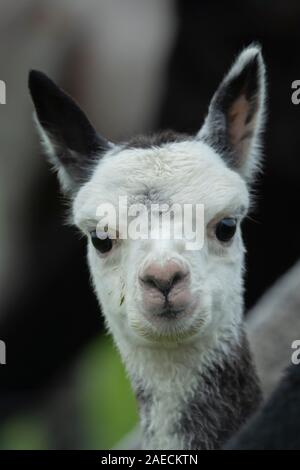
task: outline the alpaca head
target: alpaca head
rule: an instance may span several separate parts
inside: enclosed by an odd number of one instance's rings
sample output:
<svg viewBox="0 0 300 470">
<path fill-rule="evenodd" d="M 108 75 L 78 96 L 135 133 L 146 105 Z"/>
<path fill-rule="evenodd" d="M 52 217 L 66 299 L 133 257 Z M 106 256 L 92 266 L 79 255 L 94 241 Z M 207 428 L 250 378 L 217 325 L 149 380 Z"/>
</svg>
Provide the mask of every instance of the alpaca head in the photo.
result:
<svg viewBox="0 0 300 470">
<path fill-rule="evenodd" d="M 76 103 L 41 72 L 30 72 L 30 90 L 36 109 L 37 123 L 48 154 L 58 173 L 63 189 L 70 195 L 73 221 L 87 237 L 89 264 L 96 293 L 102 307 L 108 326 L 119 344 L 128 341 L 148 346 L 156 344 L 175 345 L 181 342 L 192 342 L 209 331 L 229 328 L 240 321 L 242 289 L 243 245 L 239 226 L 249 207 L 249 184 L 259 164 L 259 135 L 262 128 L 264 108 L 264 66 L 259 47 L 251 46 L 242 52 L 212 98 L 207 117 L 198 134 L 191 137 L 168 132 L 147 138 L 138 138 L 123 144 L 113 144 L 98 135 Z M 163 218 L 167 213 L 171 216 L 164 219 L 179 224 L 185 235 L 185 223 L 203 232 L 203 243 L 188 248 L 188 240 L 184 237 L 164 236 Z M 184 219 L 184 204 L 192 205 L 192 218 Z M 183 209 L 180 218 L 174 216 L 173 206 Z M 148 216 L 142 230 L 139 217 L 142 213 Z M 154 233 L 154 219 L 162 230 Z M 195 209 L 200 204 L 204 212 Z"/>
</svg>

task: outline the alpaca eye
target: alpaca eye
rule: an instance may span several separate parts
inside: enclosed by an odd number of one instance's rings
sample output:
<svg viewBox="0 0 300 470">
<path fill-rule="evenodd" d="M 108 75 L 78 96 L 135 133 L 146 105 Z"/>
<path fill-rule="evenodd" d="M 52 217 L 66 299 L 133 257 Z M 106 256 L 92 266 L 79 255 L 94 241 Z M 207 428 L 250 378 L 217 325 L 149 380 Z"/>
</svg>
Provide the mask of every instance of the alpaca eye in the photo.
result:
<svg viewBox="0 0 300 470">
<path fill-rule="evenodd" d="M 103 232 L 103 237 L 99 238 L 96 231 L 92 231 L 90 235 L 91 235 L 91 239 L 92 243 L 96 250 L 103 254 L 108 252 L 112 249 L 113 243 L 112 239 L 108 237 L 110 236 L 105 232 Z"/>
<path fill-rule="evenodd" d="M 227 242 L 231 240 L 234 235 L 236 231 L 237 223 L 236 219 L 232 218 L 225 218 L 218 222 L 216 226 L 215 233 L 218 240 L 222 242 Z"/>
</svg>

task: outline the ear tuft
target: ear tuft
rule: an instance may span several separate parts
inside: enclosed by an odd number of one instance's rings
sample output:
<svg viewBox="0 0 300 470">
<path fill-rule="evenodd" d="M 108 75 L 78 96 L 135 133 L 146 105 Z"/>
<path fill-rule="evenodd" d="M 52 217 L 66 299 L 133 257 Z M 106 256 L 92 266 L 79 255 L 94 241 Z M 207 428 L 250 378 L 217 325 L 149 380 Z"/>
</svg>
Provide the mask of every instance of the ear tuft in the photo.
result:
<svg viewBox="0 0 300 470">
<path fill-rule="evenodd" d="M 260 135 L 263 129 L 265 113 L 265 68 L 260 47 L 256 45 L 251 45 L 240 54 L 213 97 L 210 105 L 208 115 L 203 126 L 198 135 L 202 139 L 215 148 L 223 157 L 231 168 L 235 169 L 247 180 L 251 179 L 260 162 Z"/>
<path fill-rule="evenodd" d="M 101 155 L 111 148 L 112 144 L 98 135 L 86 116 L 74 100 L 43 73 L 39 71 L 32 70 L 29 74 L 29 88 L 36 112 L 36 120 L 41 137 L 51 161 L 54 166 L 57 170 L 64 190 L 66 191 L 73 192 L 77 190 L 80 184 L 87 180 L 95 163 Z"/>
</svg>

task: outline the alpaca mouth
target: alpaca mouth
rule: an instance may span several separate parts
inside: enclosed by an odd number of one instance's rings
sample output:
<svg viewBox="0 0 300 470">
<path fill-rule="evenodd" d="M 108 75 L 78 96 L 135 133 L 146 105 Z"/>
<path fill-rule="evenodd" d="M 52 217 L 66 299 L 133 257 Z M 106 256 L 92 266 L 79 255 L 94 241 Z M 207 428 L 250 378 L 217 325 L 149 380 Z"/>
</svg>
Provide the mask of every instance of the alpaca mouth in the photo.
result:
<svg viewBox="0 0 300 470">
<path fill-rule="evenodd" d="M 197 316 L 195 316 L 195 304 L 184 306 L 175 306 L 169 303 L 165 303 L 159 310 L 144 312 L 143 321 L 135 323 L 134 329 L 148 339 L 163 340 L 171 340 L 172 342 L 181 340 L 199 333 L 199 329 L 201 329 L 202 321 L 197 321 Z"/>
<path fill-rule="evenodd" d="M 170 321 L 175 319 L 178 318 L 185 316 L 186 309 L 182 308 L 176 308 L 167 303 L 160 312 L 155 315 L 156 317 L 165 319 Z"/>
<path fill-rule="evenodd" d="M 152 342 L 156 343 L 177 344 L 196 336 L 201 331 L 204 324 L 204 320 L 195 318 L 191 322 L 190 313 L 185 310 L 163 309 L 160 314 L 151 315 L 147 315 L 142 322 L 139 321 L 131 322 L 131 325 L 137 334 Z"/>
<path fill-rule="evenodd" d="M 146 311 L 146 315 L 147 319 L 153 320 L 170 322 L 178 320 L 179 321 L 184 321 L 186 318 L 191 317 L 197 306 L 198 301 L 194 298 L 190 298 L 188 302 L 173 302 L 166 298 L 164 302 L 160 306 L 156 306 L 156 308 L 148 308 Z"/>
<path fill-rule="evenodd" d="M 190 316 L 193 310 L 190 304 L 177 306 L 173 304 L 166 299 L 164 303 L 159 307 L 151 309 L 147 309 L 145 313 L 146 320 L 153 324 L 159 324 L 176 322 L 184 321 L 185 318 Z"/>
</svg>

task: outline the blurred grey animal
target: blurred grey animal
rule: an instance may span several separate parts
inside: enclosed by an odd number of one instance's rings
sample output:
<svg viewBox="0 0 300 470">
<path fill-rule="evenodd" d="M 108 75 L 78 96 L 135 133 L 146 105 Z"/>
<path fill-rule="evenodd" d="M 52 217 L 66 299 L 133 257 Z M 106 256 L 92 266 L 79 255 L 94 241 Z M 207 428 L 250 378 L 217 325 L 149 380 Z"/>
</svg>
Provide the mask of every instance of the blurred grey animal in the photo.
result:
<svg viewBox="0 0 300 470">
<path fill-rule="evenodd" d="M 233 450 L 300 450 L 300 408 L 299 404 L 300 388 L 300 367 L 296 365 L 291 365 L 286 374 L 261 411 L 257 412 L 235 437 L 226 444 L 225 448 Z"/>
</svg>

